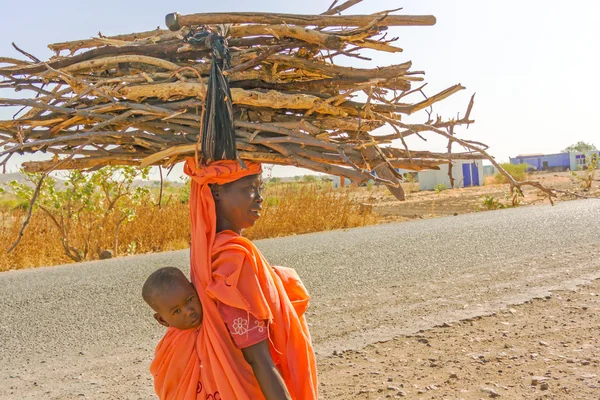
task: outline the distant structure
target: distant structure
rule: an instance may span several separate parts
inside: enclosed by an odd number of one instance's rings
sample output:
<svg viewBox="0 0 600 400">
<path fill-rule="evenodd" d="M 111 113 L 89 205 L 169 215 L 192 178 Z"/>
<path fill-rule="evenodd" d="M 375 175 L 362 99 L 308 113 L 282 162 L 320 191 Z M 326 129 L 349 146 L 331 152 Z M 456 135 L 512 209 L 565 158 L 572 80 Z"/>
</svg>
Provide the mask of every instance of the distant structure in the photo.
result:
<svg viewBox="0 0 600 400">
<path fill-rule="evenodd" d="M 331 176 L 332 184 L 333 189 L 346 186 L 351 186 L 352 182 L 350 179 L 337 176 Z"/>
<path fill-rule="evenodd" d="M 459 188 L 475 186 L 482 186 L 484 182 L 484 168 L 482 160 L 466 160 L 462 161 L 453 161 L 452 175 L 454 179 L 454 188 Z M 395 170 L 409 180 L 409 173 L 419 185 L 419 190 L 433 190 L 439 185 L 444 185 L 448 189 L 452 188 L 448 174 L 448 169 L 446 165 L 442 165 L 439 170 L 428 170 L 416 172 L 403 169 L 397 169 Z M 345 179 L 343 183 L 340 177 L 336 176 L 331 176 L 333 188 L 348 186 L 352 183 L 349 179 Z"/>
<path fill-rule="evenodd" d="M 544 154 L 540 153 L 532 154 L 522 154 L 510 159 L 511 164 L 525 164 L 530 165 L 529 170 L 541 171 L 551 170 L 560 171 L 584 169 L 587 167 L 586 158 L 600 157 L 600 151 L 590 151 L 586 153 L 580 152 L 568 152 L 552 154 Z"/>
<path fill-rule="evenodd" d="M 454 188 L 459 188 L 475 186 L 482 186 L 484 182 L 484 170 L 482 160 L 466 160 L 462 161 L 457 161 L 453 162 L 452 173 L 454 180 Z M 434 190 L 436 186 L 443 184 L 449 189 L 452 188 L 448 174 L 448 169 L 446 165 L 440 166 L 440 170 L 430 170 L 418 172 L 418 178 L 420 190 Z"/>
<path fill-rule="evenodd" d="M 484 172 L 484 176 L 493 176 L 497 174 L 499 172 L 497 168 L 493 165 L 484 165 L 483 168 Z"/>
</svg>

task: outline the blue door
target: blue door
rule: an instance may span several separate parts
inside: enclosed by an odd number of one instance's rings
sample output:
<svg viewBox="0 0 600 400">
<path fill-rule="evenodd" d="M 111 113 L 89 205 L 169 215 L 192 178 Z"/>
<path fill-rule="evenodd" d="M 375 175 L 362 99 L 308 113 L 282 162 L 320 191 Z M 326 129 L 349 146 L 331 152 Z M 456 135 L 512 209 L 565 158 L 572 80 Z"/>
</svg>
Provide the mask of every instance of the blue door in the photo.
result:
<svg viewBox="0 0 600 400">
<path fill-rule="evenodd" d="M 462 164 L 462 168 L 464 183 L 464 187 L 468 187 L 471 186 L 471 171 L 470 164 L 465 164 Z"/>
<path fill-rule="evenodd" d="M 478 169 L 476 163 L 472 163 L 474 164 L 471 164 L 471 168 L 472 180 L 473 186 L 480 186 L 479 176 Z"/>
</svg>

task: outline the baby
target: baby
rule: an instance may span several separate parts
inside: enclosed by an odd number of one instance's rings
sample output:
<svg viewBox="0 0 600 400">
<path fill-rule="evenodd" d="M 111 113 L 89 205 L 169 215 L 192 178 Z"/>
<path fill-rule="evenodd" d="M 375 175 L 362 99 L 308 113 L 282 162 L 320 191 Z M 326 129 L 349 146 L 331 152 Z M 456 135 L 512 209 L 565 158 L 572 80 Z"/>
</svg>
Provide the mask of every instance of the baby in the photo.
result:
<svg viewBox="0 0 600 400">
<path fill-rule="evenodd" d="M 195 288 L 186 277 L 181 270 L 173 267 L 164 267 L 153 272 L 147 279 L 143 286 L 142 293 L 143 298 L 148 305 L 155 311 L 154 318 L 162 325 L 166 327 L 173 327 L 182 330 L 194 329 L 201 325 L 203 314 L 203 309 Z"/>
</svg>

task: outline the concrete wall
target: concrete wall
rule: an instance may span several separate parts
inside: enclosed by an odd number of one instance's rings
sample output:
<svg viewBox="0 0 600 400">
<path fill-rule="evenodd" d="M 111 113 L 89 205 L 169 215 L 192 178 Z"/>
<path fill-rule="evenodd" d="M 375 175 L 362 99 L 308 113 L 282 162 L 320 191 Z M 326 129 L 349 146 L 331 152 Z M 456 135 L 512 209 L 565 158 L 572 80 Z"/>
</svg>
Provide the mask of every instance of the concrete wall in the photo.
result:
<svg viewBox="0 0 600 400">
<path fill-rule="evenodd" d="M 498 169 L 493 165 L 484 165 L 483 168 L 484 172 L 484 176 L 493 176 L 497 174 L 498 173 Z"/>
<path fill-rule="evenodd" d="M 542 170 L 554 168 L 562 168 L 566 169 L 570 167 L 571 162 L 569 153 L 559 153 L 555 154 L 541 155 L 524 156 L 520 157 L 510 158 L 510 162 L 513 164 L 526 164 L 531 165 L 532 169 L 540 171 Z"/>
</svg>

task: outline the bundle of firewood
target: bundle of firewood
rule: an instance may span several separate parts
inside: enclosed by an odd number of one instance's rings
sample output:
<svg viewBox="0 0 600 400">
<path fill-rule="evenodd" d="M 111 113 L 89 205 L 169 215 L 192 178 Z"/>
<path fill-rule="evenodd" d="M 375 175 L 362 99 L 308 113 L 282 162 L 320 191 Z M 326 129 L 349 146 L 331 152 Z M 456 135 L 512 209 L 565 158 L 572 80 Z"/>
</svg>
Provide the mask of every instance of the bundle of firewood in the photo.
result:
<svg viewBox="0 0 600 400">
<path fill-rule="evenodd" d="M 340 15 L 344 10 L 361 0 L 351 0 L 320 15 L 292 15 L 257 13 L 199 14 L 184 16 L 170 14 L 167 19 L 168 30 L 160 30 L 51 44 L 55 56 L 44 62 L 15 46 L 29 61 L 1 57 L 0 88 L 17 91 L 22 98 L 0 98 L 0 106 L 22 106 L 12 120 L 0 121 L 0 166 L 15 154 L 46 152 L 52 155 L 48 160 L 23 163 L 25 170 L 41 172 L 57 169 L 93 169 L 108 165 L 157 165 L 168 167 L 198 153 L 202 138 L 202 118 L 206 103 L 207 84 L 215 51 L 210 33 L 222 35 L 226 40 L 228 59 L 223 73 L 229 84 L 238 158 L 272 164 L 293 165 L 349 178 L 357 182 L 375 179 L 397 189 L 401 178 L 396 169 L 416 170 L 433 169 L 459 159 L 477 159 L 487 157 L 484 144 L 458 139 L 453 127 L 469 123 L 473 99 L 462 117 L 446 120 L 432 117 L 432 105 L 463 89 L 460 84 L 428 97 L 424 95 L 422 72 L 410 70 L 411 63 L 364 69 L 336 65 L 337 58 L 367 59 L 364 49 L 393 53 L 402 51 L 386 31 L 392 26 L 434 25 L 435 17 L 398 15 L 392 10 L 370 15 Z M 408 135 L 422 135 L 427 130 L 448 138 L 448 152 L 411 151 L 404 140 Z M 402 116 L 415 113 L 425 109 L 423 124 L 402 123 Z M 452 153 L 452 143 L 459 143 L 467 151 Z M 398 139 L 399 147 L 389 146 Z"/>
</svg>

